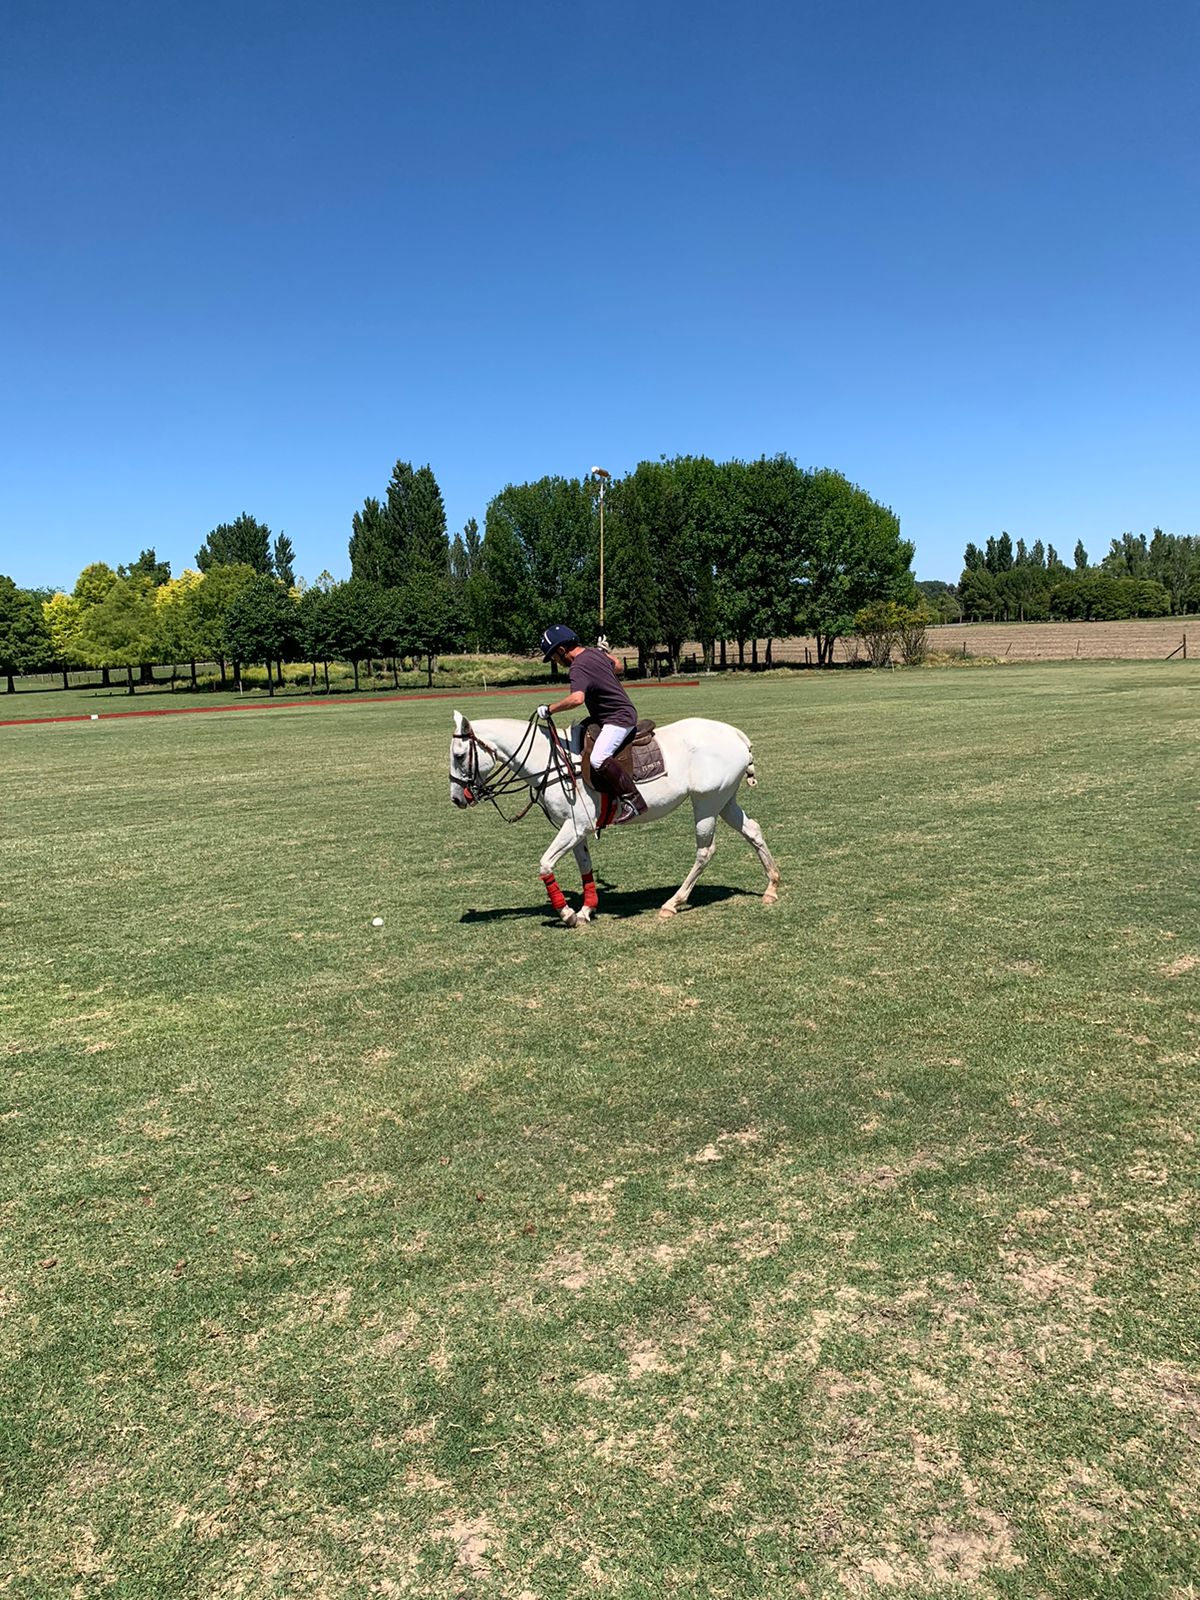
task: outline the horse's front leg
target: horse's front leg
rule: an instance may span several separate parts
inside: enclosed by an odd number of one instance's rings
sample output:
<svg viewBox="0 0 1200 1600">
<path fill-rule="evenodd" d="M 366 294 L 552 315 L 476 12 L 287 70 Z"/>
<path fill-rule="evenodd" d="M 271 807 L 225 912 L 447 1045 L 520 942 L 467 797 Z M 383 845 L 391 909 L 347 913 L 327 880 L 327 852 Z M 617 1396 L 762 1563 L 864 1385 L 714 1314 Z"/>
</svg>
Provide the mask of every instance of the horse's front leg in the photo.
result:
<svg viewBox="0 0 1200 1600">
<path fill-rule="evenodd" d="M 574 843 L 574 853 L 581 877 L 583 892 L 583 904 L 578 914 L 578 923 L 589 923 L 598 908 L 598 897 L 589 849 L 585 837 Z"/>
<path fill-rule="evenodd" d="M 539 872 L 553 908 L 559 915 L 564 925 L 570 927 L 577 926 L 579 915 L 567 903 L 565 895 L 556 881 L 553 869 L 558 860 L 577 843 L 579 837 L 576 822 L 573 816 L 568 816 L 542 857 L 539 866 Z M 585 884 L 585 910 L 586 906 L 586 888 Z"/>
</svg>

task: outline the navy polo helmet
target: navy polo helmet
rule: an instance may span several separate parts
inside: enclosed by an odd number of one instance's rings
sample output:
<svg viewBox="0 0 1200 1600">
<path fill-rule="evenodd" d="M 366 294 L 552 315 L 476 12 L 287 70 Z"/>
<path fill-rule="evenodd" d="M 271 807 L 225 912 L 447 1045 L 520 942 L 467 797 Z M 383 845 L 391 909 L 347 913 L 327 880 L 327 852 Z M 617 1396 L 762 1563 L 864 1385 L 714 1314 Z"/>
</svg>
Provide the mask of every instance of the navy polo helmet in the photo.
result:
<svg viewBox="0 0 1200 1600">
<path fill-rule="evenodd" d="M 565 625 L 553 625 L 544 632 L 540 641 L 544 661 L 549 661 L 555 650 L 559 648 L 569 648 L 579 643 L 578 637 L 574 631 Z"/>
</svg>

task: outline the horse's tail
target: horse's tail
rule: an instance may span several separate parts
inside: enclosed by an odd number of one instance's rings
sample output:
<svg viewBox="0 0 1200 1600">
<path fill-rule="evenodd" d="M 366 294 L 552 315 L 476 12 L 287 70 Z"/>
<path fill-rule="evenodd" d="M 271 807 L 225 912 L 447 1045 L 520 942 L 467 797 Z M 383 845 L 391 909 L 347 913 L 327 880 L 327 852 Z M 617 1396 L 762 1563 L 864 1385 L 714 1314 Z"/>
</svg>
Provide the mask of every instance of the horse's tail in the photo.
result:
<svg viewBox="0 0 1200 1600">
<path fill-rule="evenodd" d="M 757 777 L 750 738 L 740 730 L 735 730 L 746 745 L 749 758 L 744 780 L 749 788 L 757 785 Z"/>
</svg>

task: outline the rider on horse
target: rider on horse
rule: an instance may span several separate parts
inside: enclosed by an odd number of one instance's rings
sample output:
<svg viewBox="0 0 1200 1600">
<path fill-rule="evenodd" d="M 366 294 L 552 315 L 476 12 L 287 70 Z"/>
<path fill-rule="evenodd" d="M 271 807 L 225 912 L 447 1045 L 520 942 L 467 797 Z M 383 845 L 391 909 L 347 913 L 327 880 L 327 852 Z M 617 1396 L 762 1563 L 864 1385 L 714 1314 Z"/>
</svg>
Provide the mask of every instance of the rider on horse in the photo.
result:
<svg viewBox="0 0 1200 1600">
<path fill-rule="evenodd" d="M 612 797 L 619 807 L 612 821 L 616 825 L 634 820 L 648 809 L 633 780 L 616 761 L 617 754 L 635 735 L 638 719 L 636 710 L 617 677 L 622 668 L 620 661 L 605 648 L 584 648 L 573 630 L 561 624 L 548 628 L 540 640 L 544 661 L 552 661 L 568 672 L 572 693 L 557 702 L 537 707 L 540 719 L 586 704 L 590 719 L 600 724 L 591 755 L 591 770 L 596 784 Z"/>
</svg>

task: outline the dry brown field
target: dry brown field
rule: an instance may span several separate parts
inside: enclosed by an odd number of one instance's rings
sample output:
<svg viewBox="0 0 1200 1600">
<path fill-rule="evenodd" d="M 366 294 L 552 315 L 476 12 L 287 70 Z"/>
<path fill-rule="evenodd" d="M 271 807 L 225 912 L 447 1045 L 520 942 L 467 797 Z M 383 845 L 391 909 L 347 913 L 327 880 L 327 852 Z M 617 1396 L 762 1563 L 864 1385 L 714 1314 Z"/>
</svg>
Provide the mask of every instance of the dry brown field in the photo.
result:
<svg viewBox="0 0 1200 1600">
<path fill-rule="evenodd" d="M 937 626 L 929 630 L 930 650 L 1007 661 L 1102 660 L 1161 660 L 1180 648 L 1186 634 L 1188 658 L 1200 659 L 1200 616 L 1107 622 L 984 623 Z M 773 641 L 772 663 L 789 664 L 816 660 L 816 640 L 809 637 Z M 837 663 L 859 659 L 860 648 L 852 637 L 837 640 L 834 658 Z M 760 640 L 758 655 L 760 665 L 765 662 L 766 642 Z M 736 664 L 736 645 L 726 656 L 730 665 Z M 750 661 L 750 645 L 746 646 L 746 661 Z M 688 645 L 685 656 L 696 648 Z"/>
</svg>

